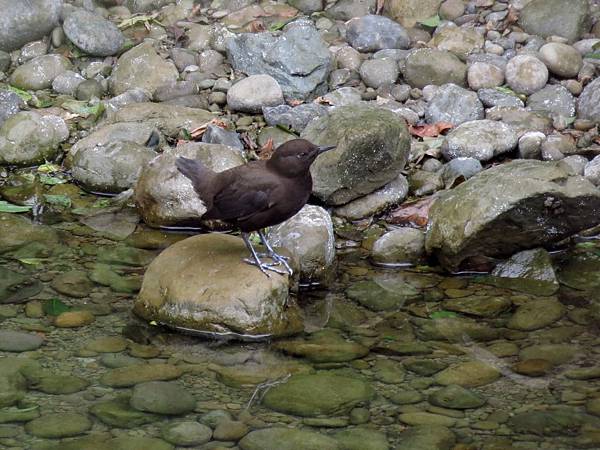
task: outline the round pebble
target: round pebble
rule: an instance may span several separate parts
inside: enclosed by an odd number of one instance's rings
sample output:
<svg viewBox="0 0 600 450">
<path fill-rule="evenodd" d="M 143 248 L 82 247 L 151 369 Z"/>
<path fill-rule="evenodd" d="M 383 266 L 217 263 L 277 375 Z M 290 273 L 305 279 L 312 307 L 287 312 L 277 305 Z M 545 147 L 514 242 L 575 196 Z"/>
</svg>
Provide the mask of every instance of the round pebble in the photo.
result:
<svg viewBox="0 0 600 450">
<path fill-rule="evenodd" d="M 505 74 L 507 84 L 516 92 L 528 95 L 533 93 L 543 88 L 547 83 L 549 75 L 546 65 L 536 57 L 529 55 L 518 55 L 510 60 L 507 64 Z"/>
<path fill-rule="evenodd" d="M 17 352 L 22 352 L 35 350 L 41 346 L 44 340 L 41 336 L 33 334 L 16 331 L 4 330 L 0 330 L 0 351 Z"/>
</svg>

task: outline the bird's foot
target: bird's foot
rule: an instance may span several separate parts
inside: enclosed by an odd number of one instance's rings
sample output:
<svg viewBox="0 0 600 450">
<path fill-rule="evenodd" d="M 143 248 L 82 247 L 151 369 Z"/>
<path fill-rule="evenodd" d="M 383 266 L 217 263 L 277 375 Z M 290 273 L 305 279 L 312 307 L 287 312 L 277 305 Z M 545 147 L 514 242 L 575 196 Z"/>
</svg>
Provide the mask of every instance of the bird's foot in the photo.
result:
<svg viewBox="0 0 600 450">
<path fill-rule="evenodd" d="M 290 276 L 294 275 L 293 274 L 293 271 L 288 262 L 290 258 L 279 254 L 273 251 L 270 255 L 271 259 L 272 259 L 283 265 Z"/>
<path fill-rule="evenodd" d="M 274 254 L 275 254 L 277 258 L 273 258 L 273 254 L 269 253 L 270 252 L 260 252 L 262 253 L 257 253 L 258 256 L 263 258 L 268 257 L 274 259 L 282 259 L 287 261 L 291 260 L 291 257 L 286 256 L 275 253 Z"/>
<path fill-rule="evenodd" d="M 271 275 L 266 271 L 271 271 L 281 275 L 285 275 L 288 273 L 274 267 L 280 265 L 280 262 L 278 261 L 271 263 L 266 263 L 258 261 L 258 262 L 253 259 L 247 258 L 242 259 L 248 264 L 256 266 L 268 277 Z"/>
</svg>

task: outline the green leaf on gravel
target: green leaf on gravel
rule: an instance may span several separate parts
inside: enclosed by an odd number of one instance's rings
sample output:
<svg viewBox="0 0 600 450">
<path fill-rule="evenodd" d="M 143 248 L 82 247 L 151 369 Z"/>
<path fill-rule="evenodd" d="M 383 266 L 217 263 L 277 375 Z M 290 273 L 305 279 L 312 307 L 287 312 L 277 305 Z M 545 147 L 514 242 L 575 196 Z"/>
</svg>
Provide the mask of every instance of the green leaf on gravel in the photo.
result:
<svg viewBox="0 0 600 450">
<path fill-rule="evenodd" d="M 60 195 L 55 195 L 45 194 L 44 197 L 47 203 L 54 205 L 61 206 L 67 208 L 71 207 L 71 199 L 67 196 L 62 194 Z"/>
<path fill-rule="evenodd" d="M 73 113 L 86 118 L 90 116 L 99 117 L 105 109 L 103 105 L 100 101 L 99 103 L 90 105 L 89 102 L 83 101 L 71 100 L 67 100 L 62 103 L 61 107 Z"/>
<path fill-rule="evenodd" d="M 46 163 L 39 166 L 38 165 L 37 171 L 41 173 L 51 173 L 56 172 L 61 170 L 61 167 L 58 165 L 50 163 Z"/>
<path fill-rule="evenodd" d="M 71 308 L 58 299 L 49 299 L 44 302 L 42 307 L 45 314 L 55 316 L 59 315 L 70 310 Z"/>
<path fill-rule="evenodd" d="M 421 24 L 425 26 L 434 28 L 438 26 L 441 22 L 439 15 L 435 15 L 426 19 L 422 21 L 420 21 Z"/>
<path fill-rule="evenodd" d="M 63 184 L 67 181 L 61 178 L 45 174 L 41 174 L 40 176 L 40 180 L 43 184 L 48 185 L 52 185 Z"/>
<path fill-rule="evenodd" d="M 27 212 L 27 211 L 31 210 L 32 206 L 23 206 L 17 205 L 1 200 L 0 201 L 0 212 L 13 213 Z"/>
<path fill-rule="evenodd" d="M 594 59 L 600 59 L 600 52 L 592 52 L 594 53 L 589 53 L 584 56 L 585 58 Z"/>
<path fill-rule="evenodd" d="M 29 93 L 28 92 L 15 87 L 9 85 L 7 88 L 8 90 L 13 92 L 17 94 L 23 101 L 27 102 L 33 98 L 33 95 Z"/>
<path fill-rule="evenodd" d="M 457 317 L 457 314 L 453 312 L 444 310 L 440 310 L 442 311 L 437 311 L 430 314 L 430 318 L 436 320 L 436 319 L 449 318 Z"/>
</svg>

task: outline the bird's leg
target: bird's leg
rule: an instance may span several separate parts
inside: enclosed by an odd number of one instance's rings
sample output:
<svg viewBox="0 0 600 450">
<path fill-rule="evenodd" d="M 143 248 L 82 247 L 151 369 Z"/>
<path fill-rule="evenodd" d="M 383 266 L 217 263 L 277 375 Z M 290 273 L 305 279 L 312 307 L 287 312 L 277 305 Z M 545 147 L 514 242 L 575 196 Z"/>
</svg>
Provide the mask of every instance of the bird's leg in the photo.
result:
<svg viewBox="0 0 600 450">
<path fill-rule="evenodd" d="M 276 253 L 268 241 L 262 229 L 258 231 L 259 236 L 263 244 L 267 249 L 269 256 L 275 261 L 280 263 L 284 265 L 290 276 L 293 275 L 293 271 L 287 261 L 289 258 L 280 254 Z"/>
<path fill-rule="evenodd" d="M 247 247 L 252 255 L 253 259 L 245 259 L 243 260 L 249 264 L 256 265 L 267 277 L 271 277 L 266 270 L 270 270 L 279 274 L 283 275 L 287 274 L 285 272 L 281 271 L 270 266 L 269 264 L 263 263 L 260 261 L 259 257 L 251 243 L 249 238 L 249 234 L 242 232 L 241 234 L 244 241 Z"/>
</svg>

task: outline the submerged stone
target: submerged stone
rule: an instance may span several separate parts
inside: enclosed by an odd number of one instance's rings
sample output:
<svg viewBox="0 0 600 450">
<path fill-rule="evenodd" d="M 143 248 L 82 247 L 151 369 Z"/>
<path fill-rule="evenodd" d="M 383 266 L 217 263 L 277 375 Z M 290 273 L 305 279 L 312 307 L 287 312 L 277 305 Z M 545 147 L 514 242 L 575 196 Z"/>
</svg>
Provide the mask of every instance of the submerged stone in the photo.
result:
<svg viewBox="0 0 600 450">
<path fill-rule="evenodd" d="M 305 430 L 286 428 L 274 427 L 260 430 L 256 430 L 251 432 L 240 441 L 239 445 L 242 450 L 341 450 L 336 440 L 323 434 Z"/>
<path fill-rule="evenodd" d="M 137 428 L 148 423 L 156 421 L 159 417 L 134 409 L 130 406 L 128 397 L 119 397 L 113 400 L 96 403 L 90 408 L 90 413 L 97 417 L 103 423 L 110 426 L 120 428 Z"/>
<path fill-rule="evenodd" d="M 559 407 L 550 409 L 537 411 L 528 411 L 519 413 L 510 418 L 509 425 L 514 431 L 521 433 L 529 433 L 544 436 L 558 436 L 562 435 L 573 436 L 581 432 L 582 428 L 596 428 L 600 427 L 600 418 L 583 413 L 578 409 L 567 407 Z"/>
<path fill-rule="evenodd" d="M 85 415 L 78 413 L 61 413 L 55 412 L 55 413 L 44 415 L 31 421 L 26 424 L 25 428 L 28 433 L 34 436 L 44 438 L 59 438 L 79 435 L 84 433 L 91 428 L 92 424 L 90 420 Z"/>
<path fill-rule="evenodd" d="M 458 385 L 464 387 L 476 387 L 486 385 L 495 381 L 501 376 L 500 372 L 493 367 L 481 361 L 469 361 L 451 366 L 438 373 L 435 377 L 436 383 L 443 385 Z"/>
<path fill-rule="evenodd" d="M 492 275 L 497 278 L 493 283 L 497 286 L 516 290 L 536 295 L 553 295 L 558 289 L 558 281 L 548 252 L 545 249 L 539 248 L 520 252 L 514 255 L 506 261 L 500 264 L 493 270 Z"/>
<path fill-rule="evenodd" d="M 507 325 L 509 328 L 526 331 L 536 330 L 550 325 L 560 319 L 565 314 L 565 307 L 555 298 L 542 298 L 529 300 L 518 308 L 509 321 Z"/>
<path fill-rule="evenodd" d="M 373 280 L 361 281 L 353 284 L 346 289 L 346 294 L 349 298 L 374 311 L 383 311 L 398 310 L 407 304 L 414 302 L 419 298 L 420 294 L 415 288 L 407 283 L 393 286 L 393 288 L 387 287 Z"/>
<path fill-rule="evenodd" d="M 304 357 L 313 362 L 341 362 L 350 361 L 365 356 L 369 353 L 369 349 L 361 344 L 343 339 L 341 336 L 331 333 L 317 333 L 310 335 L 307 339 L 284 341 L 279 341 L 274 344 L 273 348 L 295 356 Z"/>
<path fill-rule="evenodd" d="M 368 402 L 374 394 L 372 387 L 367 383 L 359 379 L 346 377 L 330 374 L 326 372 L 321 372 L 316 374 L 298 375 L 293 376 L 285 383 L 273 387 L 266 393 L 263 402 L 267 407 L 280 412 L 306 417 L 322 415 L 337 415 L 346 413 L 356 405 Z"/>
</svg>

